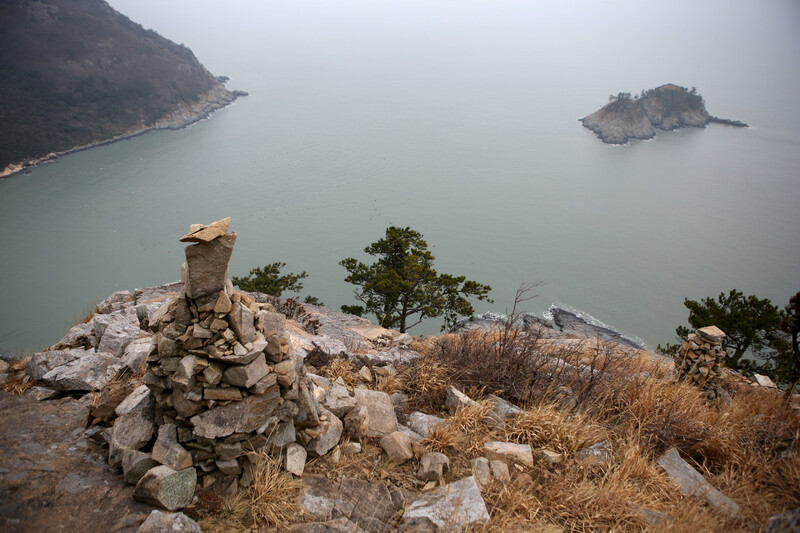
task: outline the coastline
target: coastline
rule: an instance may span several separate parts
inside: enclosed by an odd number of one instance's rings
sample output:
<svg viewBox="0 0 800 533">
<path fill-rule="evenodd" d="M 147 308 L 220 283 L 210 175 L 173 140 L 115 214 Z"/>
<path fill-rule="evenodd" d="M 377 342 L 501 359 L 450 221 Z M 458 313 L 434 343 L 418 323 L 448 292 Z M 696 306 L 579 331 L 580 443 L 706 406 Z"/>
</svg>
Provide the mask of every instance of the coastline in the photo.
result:
<svg viewBox="0 0 800 533">
<path fill-rule="evenodd" d="M 61 156 L 83 151 L 129 139 L 154 130 L 177 130 L 182 129 L 209 117 L 212 113 L 229 105 L 240 97 L 249 95 L 244 91 L 230 91 L 221 83 L 217 83 L 214 87 L 200 97 L 199 101 L 186 105 L 181 105 L 175 110 L 158 120 L 152 125 L 134 129 L 116 136 L 66 150 L 57 152 L 52 152 L 45 156 L 17 163 L 13 163 L 0 170 L 0 179 L 12 177 L 48 163 L 54 162 Z"/>
</svg>

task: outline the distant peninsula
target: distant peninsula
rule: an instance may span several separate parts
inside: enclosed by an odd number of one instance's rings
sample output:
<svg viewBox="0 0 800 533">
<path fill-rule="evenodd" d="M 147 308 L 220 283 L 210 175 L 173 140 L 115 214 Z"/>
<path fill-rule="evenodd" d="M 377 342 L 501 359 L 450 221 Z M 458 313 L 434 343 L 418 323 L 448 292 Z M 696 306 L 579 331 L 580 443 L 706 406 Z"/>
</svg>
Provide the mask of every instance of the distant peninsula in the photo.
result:
<svg viewBox="0 0 800 533">
<path fill-rule="evenodd" d="M 739 121 L 714 117 L 707 112 L 703 98 L 694 88 L 690 89 L 672 84 L 666 84 L 631 97 L 631 93 L 620 93 L 609 98 L 610 102 L 597 111 L 581 119 L 583 126 L 593 131 L 603 142 L 611 144 L 626 144 L 630 138 L 645 140 L 655 137 L 656 128 L 667 131 L 685 127 L 704 127 L 710 123 L 718 123 L 736 127 L 747 127 L 748 125 Z"/>
<path fill-rule="evenodd" d="M 133 22 L 101 0 L 7 0 L 0 11 L 0 102 L 0 123 L 4 132 L 0 137 L 0 177 L 11 175 L 64 153 L 136 135 L 152 129 L 176 129 L 204 118 L 211 112 L 230 103 L 245 92 L 227 90 L 223 84 L 228 78 L 212 76 L 186 46 L 177 44 Z"/>
</svg>

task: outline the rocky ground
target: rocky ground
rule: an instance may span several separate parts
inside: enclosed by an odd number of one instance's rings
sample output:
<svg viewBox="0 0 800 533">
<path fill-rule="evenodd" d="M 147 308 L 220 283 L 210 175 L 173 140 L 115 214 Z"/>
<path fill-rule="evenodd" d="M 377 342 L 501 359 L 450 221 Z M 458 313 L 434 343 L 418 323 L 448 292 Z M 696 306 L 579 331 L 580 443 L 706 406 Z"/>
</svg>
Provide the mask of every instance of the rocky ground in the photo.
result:
<svg viewBox="0 0 800 533">
<path fill-rule="evenodd" d="M 688 379 L 678 383 L 673 363 L 632 344 L 606 340 L 562 317 L 555 325 L 529 316 L 505 317 L 484 315 L 465 322 L 465 330 L 434 339 L 415 338 L 336 311 L 233 289 L 225 275 L 235 236 L 227 233 L 227 221 L 192 228 L 182 282 L 115 293 L 50 349 L 0 366 L 0 463 L 0 522 L 3 531 L 171 531 L 290 530 L 295 532 L 482 531 L 556 531 L 609 529 L 748 530 L 790 531 L 798 522 L 800 468 L 796 453 L 797 405 L 787 405 L 769 382 L 751 382 L 720 370 L 721 351 L 711 346 L 722 333 L 715 329 L 686 344 L 687 361 L 709 360 L 702 385 L 714 378 L 714 398 Z"/>
</svg>

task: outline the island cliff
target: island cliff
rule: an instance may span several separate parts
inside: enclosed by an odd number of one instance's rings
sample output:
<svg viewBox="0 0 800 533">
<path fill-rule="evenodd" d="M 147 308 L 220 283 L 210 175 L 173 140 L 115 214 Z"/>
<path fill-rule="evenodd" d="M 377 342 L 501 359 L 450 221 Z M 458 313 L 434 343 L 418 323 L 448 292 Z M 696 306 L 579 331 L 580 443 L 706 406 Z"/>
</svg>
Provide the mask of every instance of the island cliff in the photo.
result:
<svg viewBox="0 0 800 533">
<path fill-rule="evenodd" d="M 727 119 L 722 119 L 712 116 L 707 112 L 703 98 L 694 87 L 690 90 L 673 84 L 667 84 L 632 97 L 630 93 L 623 93 L 610 97 L 610 102 L 599 110 L 581 119 L 583 125 L 597 134 L 607 144 L 624 144 L 630 139 L 650 139 L 654 137 L 656 128 L 667 131 L 685 127 L 697 127 L 702 128 L 713 122 L 739 127 L 748 127 L 745 123 Z"/>
<path fill-rule="evenodd" d="M 189 48 L 177 44 L 135 23 L 113 9 L 103 0 L 42 0 L 36 2 L 9 0 L 0 11 L 0 69 L 2 73 L 0 119 L 4 132 L 0 139 L 0 176 L 7 176 L 66 152 L 138 134 L 150 129 L 179 128 L 205 117 L 212 111 L 226 105 L 244 93 L 227 91 L 222 82 L 227 79 L 213 77 L 199 62 Z"/>
</svg>

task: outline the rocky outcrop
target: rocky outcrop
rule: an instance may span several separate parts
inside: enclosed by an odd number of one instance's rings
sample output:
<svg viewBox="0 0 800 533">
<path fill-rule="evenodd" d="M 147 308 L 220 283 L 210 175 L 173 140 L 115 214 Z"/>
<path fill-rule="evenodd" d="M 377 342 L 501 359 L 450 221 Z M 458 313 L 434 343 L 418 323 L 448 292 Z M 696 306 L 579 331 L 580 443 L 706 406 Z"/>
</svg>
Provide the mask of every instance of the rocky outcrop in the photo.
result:
<svg viewBox="0 0 800 533">
<path fill-rule="evenodd" d="M 21 0 L 9 0 L 0 11 L 0 66 L 4 79 L 4 104 L 0 110 L 0 121 L 4 126 L 4 134 L 0 139 L 0 177 L 11 175 L 66 153 L 120 140 L 154 129 L 176 129 L 200 120 L 246 93 L 227 90 L 223 84 L 227 79 L 215 78 L 200 63 L 190 50 L 136 24 L 110 7 L 105 1 L 85 0 L 43 0 L 32 3 Z"/>
<path fill-rule="evenodd" d="M 718 123 L 738 127 L 748 127 L 744 122 L 713 117 L 708 114 L 703 99 L 694 88 L 690 90 L 673 84 L 666 84 L 633 97 L 628 93 L 621 93 L 610 98 L 610 102 L 599 110 L 581 119 L 583 126 L 595 132 L 606 144 L 625 144 L 630 139 L 646 140 L 655 137 L 657 128 L 666 131 L 687 127 L 703 128 L 710 123 Z"/>
</svg>

